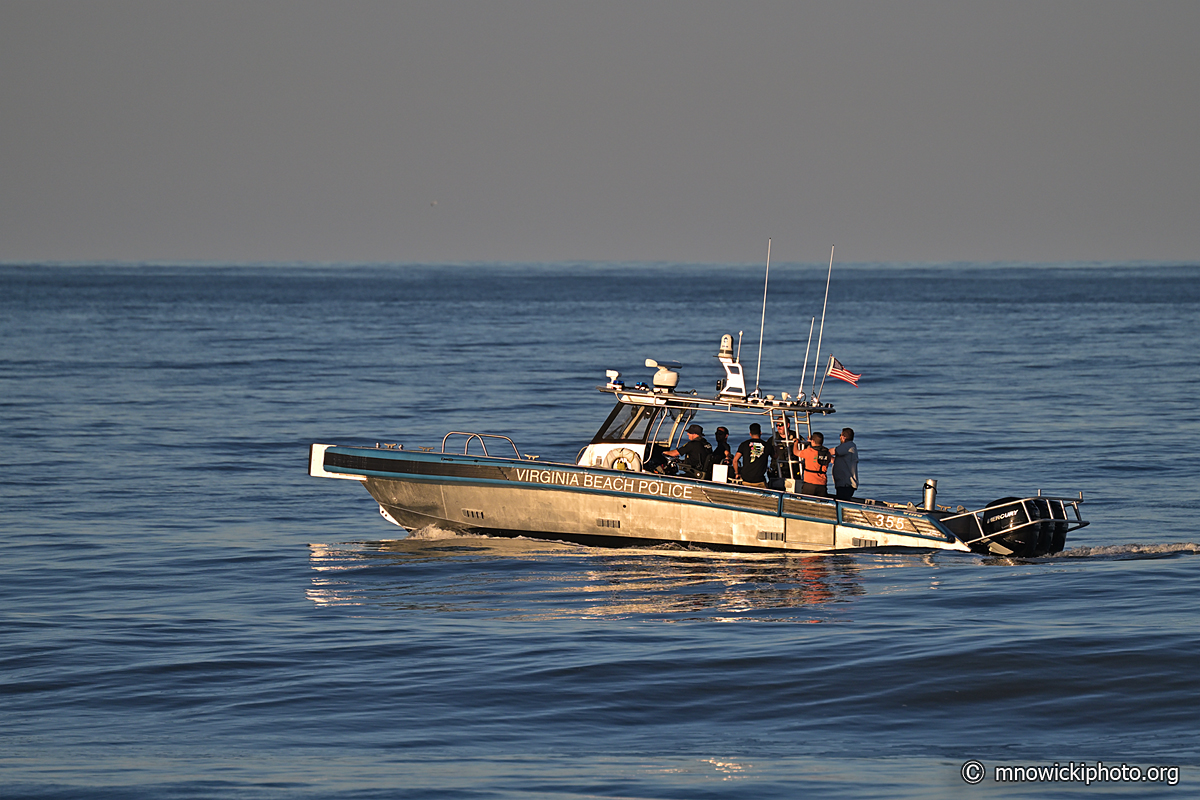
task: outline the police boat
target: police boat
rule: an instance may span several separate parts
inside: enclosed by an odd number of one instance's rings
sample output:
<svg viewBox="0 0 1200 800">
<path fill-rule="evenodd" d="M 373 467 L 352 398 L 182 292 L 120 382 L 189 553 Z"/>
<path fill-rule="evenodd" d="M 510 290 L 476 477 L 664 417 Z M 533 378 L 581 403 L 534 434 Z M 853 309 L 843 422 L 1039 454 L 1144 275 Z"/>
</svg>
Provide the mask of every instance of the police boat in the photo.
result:
<svg viewBox="0 0 1200 800">
<path fill-rule="evenodd" d="M 732 482 L 726 465 L 688 464 L 668 456 L 687 441 L 686 431 L 699 412 L 709 421 L 719 414 L 742 424 L 759 421 L 766 431 L 784 431 L 778 452 L 789 453 L 797 431 L 812 433 L 812 420 L 835 413 L 833 405 L 815 396 L 747 392 L 745 376 L 729 335 L 724 335 L 717 356 L 726 373 L 713 397 L 677 390 L 680 364 L 647 359 L 651 380 L 627 387 L 616 370 L 606 371 L 607 383 L 596 388 L 616 401 L 613 409 L 574 463 L 543 462 L 522 453 L 511 437 L 491 433 L 450 431 L 438 447 L 405 448 L 402 444 L 378 444 L 373 447 L 311 444 L 308 473 L 315 477 L 358 481 L 375 500 L 384 519 L 411 532 L 430 526 L 462 534 L 557 540 L 595 546 L 673 546 L 726 551 L 830 552 L 903 549 L 964 551 L 1001 556 L 1030 557 L 1061 552 L 1069 533 L 1087 525 L 1079 513 L 1083 498 L 1044 495 L 1006 496 L 975 510 L 938 505 L 935 479 L 925 481 L 921 503 L 858 499 L 844 500 L 800 494 L 793 458 L 778 458 L 777 490 Z"/>
</svg>

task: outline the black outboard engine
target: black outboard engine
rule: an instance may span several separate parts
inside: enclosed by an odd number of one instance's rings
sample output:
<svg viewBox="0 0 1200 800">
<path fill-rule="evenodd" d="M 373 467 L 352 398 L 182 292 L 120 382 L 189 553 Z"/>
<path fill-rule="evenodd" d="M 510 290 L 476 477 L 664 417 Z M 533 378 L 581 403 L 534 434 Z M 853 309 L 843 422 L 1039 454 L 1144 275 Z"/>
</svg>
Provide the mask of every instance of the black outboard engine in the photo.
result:
<svg viewBox="0 0 1200 800">
<path fill-rule="evenodd" d="M 1039 512 L 1035 504 L 1023 502 L 1021 498 L 1007 497 L 993 501 L 988 504 L 984 513 L 983 526 L 984 533 L 989 536 L 989 550 L 1000 555 L 1013 555 L 1019 557 L 1028 557 L 1036 554 L 1041 534 L 1041 528 Z"/>
<path fill-rule="evenodd" d="M 1048 504 L 1052 521 L 1051 542 L 1047 552 L 1051 554 L 1061 552 L 1065 547 L 1065 542 L 1069 527 L 1065 503 L 1061 500 L 1049 500 Z"/>
<path fill-rule="evenodd" d="M 1041 521 L 1038 540 L 1033 555 L 1038 556 L 1048 553 L 1052 545 L 1054 526 L 1051 516 L 1050 502 L 1046 499 L 1038 498 L 1033 500 Z"/>
</svg>

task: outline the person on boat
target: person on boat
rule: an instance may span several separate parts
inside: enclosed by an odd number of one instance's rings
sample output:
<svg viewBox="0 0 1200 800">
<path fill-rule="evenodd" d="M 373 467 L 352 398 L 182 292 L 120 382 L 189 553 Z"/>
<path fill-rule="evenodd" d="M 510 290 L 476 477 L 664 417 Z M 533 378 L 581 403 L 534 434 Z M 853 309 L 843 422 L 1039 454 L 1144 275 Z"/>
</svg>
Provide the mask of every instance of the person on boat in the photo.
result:
<svg viewBox="0 0 1200 800">
<path fill-rule="evenodd" d="M 794 454 L 795 446 L 798 441 L 796 434 L 782 420 L 777 425 L 775 433 L 768 442 L 768 449 L 772 460 L 768 483 L 769 489 L 784 490 L 788 479 L 799 479 L 801 475 L 800 464 Z"/>
<path fill-rule="evenodd" d="M 801 441 L 796 442 L 792 449 L 799 458 L 803 477 L 799 490 L 800 494 L 824 497 L 828 497 L 827 484 L 827 472 L 831 459 L 830 451 L 823 446 L 823 434 L 813 431 L 805 448 L 800 448 Z"/>
<path fill-rule="evenodd" d="M 686 431 L 689 441 L 675 450 L 667 451 L 662 455 L 683 459 L 685 469 L 694 477 L 700 477 L 706 479 L 711 479 L 711 468 L 713 461 L 713 449 L 711 445 L 703 436 L 703 428 L 697 424 L 691 424 Z"/>
<path fill-rule="evenodd" d="M 832 470 L 836 496 L 840 500 L 850 500 L 858 487 L 858 453 L 854 440 L 854 430 L 848 427 L 842 429 L 840 437 L 840 442 L 833 450 L 833 459 Z"/>
<path fill-rule="evenodd" d="M 761 439 L 761 426 L 756 422 L 749 426 L 750 438 L 740 444 L 733 460 L 733 471 L 735 478 L 741 477 L 743 485 L 768 488 L 765 480 L 769 457 L 767 443 Z"/>
<path fill-rule="evenodd" d="M 715 433 L 716 439 L 716 444 L 713 449 L 713 465 L 731 465 L 733 456 L 730 444 L 728 442 L 728 429 L 723 426 L 717 428 Z"/>
</svg>

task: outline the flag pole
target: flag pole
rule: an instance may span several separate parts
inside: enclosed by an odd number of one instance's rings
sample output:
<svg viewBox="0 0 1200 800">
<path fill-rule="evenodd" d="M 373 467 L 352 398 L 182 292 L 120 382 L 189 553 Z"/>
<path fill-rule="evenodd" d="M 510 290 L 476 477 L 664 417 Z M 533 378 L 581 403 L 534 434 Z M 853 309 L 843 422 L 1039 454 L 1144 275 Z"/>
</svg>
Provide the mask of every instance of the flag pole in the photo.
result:
<svg viewBox="0 0 1200 800">
<path fill-rule="evenodd" d="M 763 334 L 765 327 L 765 311 L 767 295 L 767 285 L 769 278 L 769 270 L 771 246 L 771 240 L 769 237 L 768 242 L 768 249 L 766 265 L 766 274 L 764 280 L 764 292 L 762 308 L 762 318 L 760 322 L 760 339 L 758 355 L 758 364 L 756 370 L 756 382 L 754 396 L 757 397 L 760 395 L 759 382 L 761 370 L 761 359 L 763 340 Z"/>
<path fill-rule="evenodd" d="M 817 399 L 819 400 L 820 395 L 823 390 L 823 388 L 826 378 L 831 372 L 834 357 L 830 353 L 828 364 L 821 381 L 821 386 L 817 393 Z"/>
<path fill-rule="evenodd" d="M 831 254 L 824 300 L 822 312 L 822 321 L 818 338 L 818 348 L 814 365 L 813 388 L 816 391 L 816 374 L 819 364 L 819 358 L 823 335 L 823 330 L 825 319 L 834 253 L 834 246 L 831 246 Z M 816 396 L 819 398 L 819 391 Z"/>
</svg>

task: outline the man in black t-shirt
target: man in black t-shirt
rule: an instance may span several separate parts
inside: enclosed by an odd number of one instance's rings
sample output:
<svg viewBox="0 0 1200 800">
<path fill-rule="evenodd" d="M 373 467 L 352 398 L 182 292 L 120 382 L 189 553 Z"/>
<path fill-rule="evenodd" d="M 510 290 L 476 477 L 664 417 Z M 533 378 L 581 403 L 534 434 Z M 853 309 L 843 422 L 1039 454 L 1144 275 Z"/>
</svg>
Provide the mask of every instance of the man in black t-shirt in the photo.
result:
<svg viewBox="0 0 1200 800">
<path fill-rule="evenodd" d="M 734 476 L 742 478 L 743 485 L 766 488 L 765 476 L 769 460 L 769 451 L 766 443 L 761 438 L 761 426 L 757 423 L 752 423 L 749 427 L 751 438 L 741 443 L 733 460 Z"/>
<path fill-rule="evenodd" d="M 711 480 L 712 446 L 703 436 L 703 431 L 701 425 L 693 424 L 687 428 L 687 434 L 689 441 L 675 450 L 665 452 L 664 455 L 674 457 L 682 457 L 688 470 L 695 476 Z"/>
</svg>

